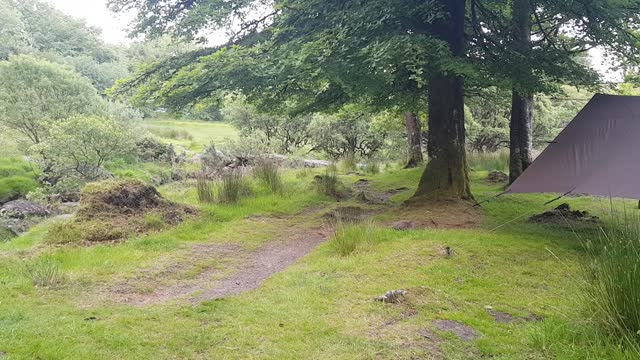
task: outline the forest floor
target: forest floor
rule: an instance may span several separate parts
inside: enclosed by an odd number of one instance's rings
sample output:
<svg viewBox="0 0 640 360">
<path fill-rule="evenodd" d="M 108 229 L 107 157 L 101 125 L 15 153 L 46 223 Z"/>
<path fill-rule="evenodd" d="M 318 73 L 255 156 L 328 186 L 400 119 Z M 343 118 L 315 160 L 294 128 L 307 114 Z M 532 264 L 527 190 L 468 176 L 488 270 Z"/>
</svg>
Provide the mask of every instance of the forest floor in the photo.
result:
<svg viewBox="0 0 640 360">
<path fill-rule="evenodd" d="M 527 217 L 553 207 L 541 205 L 551 196 L 504 196 L 485 203 L 481 209 L 458 203 L 434 203 L 412 208 L 403 205 L 419 181 L 420 169 L 387 171 L 379 175 L 340 175 L 342 182 L 366 189 L 375 202 L 354 198 L 340 202 L 313 192 L 310 184 L 314 173 L 287 173 L 287 192 L 283 196 L 261 191 L 235 205 L 198 205 L 192 184 L 180 182 L 161 187 L 162 194 L 172 200 L 201 207 L 201 215 L 178 226 L 118 243 L 89 246 L 58 246 L 46 244 L 50 223 L 43 223 L 25 235 L 0 245 L 0 358 L 15 359 L 127 359 L 224 358 L 457 359 L 482 358 L 505 359 L 583 359 L 626 358 L 618 347 L 602 342 L 581 303 L 581 244 L 575 233 L 560 226 L 526 222 Z M 336 214 L 357 217 L 364 238 L 354 253 L 345 257 L 338 254 L 333 239 Z M 63 283 L 50 287 L 35 287 L 28 270 L 44 256 L 59 263 Z M 502 185 L 486 182 L 487 172 L 473 172 L 473 192 L 479 201 L 499 193 Z M 609 206 L 609 201 L 586 198 L 568 198 L 572 207 L 602 214 Z M 374 300 L 389 290 L 408 291 L 402 302 L 388 304 Z"/>
</svg>

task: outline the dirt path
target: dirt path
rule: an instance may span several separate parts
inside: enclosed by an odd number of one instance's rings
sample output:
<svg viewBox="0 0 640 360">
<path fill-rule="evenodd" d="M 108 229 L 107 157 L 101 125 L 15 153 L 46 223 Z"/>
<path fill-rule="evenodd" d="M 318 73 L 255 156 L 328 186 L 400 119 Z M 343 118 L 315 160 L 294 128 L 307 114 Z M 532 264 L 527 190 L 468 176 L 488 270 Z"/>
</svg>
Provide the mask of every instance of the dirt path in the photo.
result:
<svg viewBox="0 0 640 360">
<path fill-rule="evenodd" d="M 118 283 L 101 296 L 114 301 L 139 306 L 143 306 L 177 300 L 190 302 L 195 304 L 236 294 L 258 288 L 269 277 L 293 264 L 331 236 L 331 229 L 327 226 L 319 226 L 308 228 L 286 227 L 271 240 L 254 250 L 248 250 L 237 244 L 197 244 L 170 261 L 158 264 L 152 268 L 142 269 L 132 277 Z M 257 226 L 266 219 L 261 219 L 253 224 Z M 269 221 L 282 221 L 275 218 Z"/>
<path fill-rule="evenodd" d="M 202 294 L 191 299 L 192 303 L 198 303 L 240 293 L 245 291 L 252 290 L 258 287 L 269 277 L 274 274 L 283 270 L 308 253 L 321 243 L 328 239 L 330 235 L 328 229 L 312 229 L 294 240 L 271 242 L 251 254 L 247 262 L 232 275 L 222 279 L 214 286 L 204 291 Z"/>
</svg>

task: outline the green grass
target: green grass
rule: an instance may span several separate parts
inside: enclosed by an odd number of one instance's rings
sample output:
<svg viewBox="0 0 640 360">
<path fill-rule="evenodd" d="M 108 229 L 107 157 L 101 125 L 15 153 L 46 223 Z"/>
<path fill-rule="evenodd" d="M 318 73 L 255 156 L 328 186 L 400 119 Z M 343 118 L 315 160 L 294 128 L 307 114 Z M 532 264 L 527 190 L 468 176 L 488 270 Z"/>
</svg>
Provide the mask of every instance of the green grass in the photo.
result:
<svg viewBox="0 0 640 360">
<path fill-rule="evenodd" d="M 635 209 L 623 213 L 615 213 L 607 219 L 606 223 L 601 229 L 582 235 L 590 260 L 585 264 L 586 282 L 586 290 L 585 303 L 590 304 L 595 318 L 602 326 L 604 330 L 616 334 L 634 348 L 640 358 L 640 294 L 638 290 L 640 286 L 640 217 Z"/>
<path fill-rule="evenodd" d="M 427 329 L 441 337 L 440 350 L 445 359 L 489 358 L 498 359 L 617 359 L 632 358 L 598 331 L 580 300 L 583 250 L 572 231 L 526 223 L 524 215 L 546 209 L 542 204 L 553 196 L 504 196 L 484 204 L 486 220 L 484 228 L 468 230 L 436 229 L 397 231 L 381 226 L 345 227 L 347 242 L 357 244 L 348 256 L 339 256 L 335 239 L 327 242 L 283 272 L 272 276 L 257 290 L 198 305 L 180 302 L 169 302 L 142 307 L 113 303 L 99 289 L 127 278 L 134 272 L 175 260 L 194 244 L 234 244 L 251 249 L 274 239 L 282 228 L 321 222 L 321 213 L 295 216 L 289 221 L 252 222 L 248 216 L 273 215 L 282 219 L 310 208 L 337 206 L 334 200 L 313 191 L 311 173 L 300 176 L 292 172 L 283 174 L 287 192 L 281 196 L 259 188 L 253 197 L 241 199 L 237 204 L 200 204 L 201 216 L 172 228 L 115 245 L 75 246 L 46 245 L 48 224 L 42 224 L 23 236 L 0 245 L 0 351 L 12 359 L 92 358 L 101 359 L 155 358 L 229 359 L 246 358 L 294 359 L 309 358 L 364 359 L 429 358 L 430 344 L 421 334 Z M 24 264 L 41 258 L 54 260 L 65 280 L 61 285 L 49 288 L 37 287 L 24 270 Z M 405 186 L 415 188 L 421 169 L 385 172 L 371 177 L 373 187 L 381 190 Z M 450 334 L 436 331 L 431 321 L 438 319 L 456 320 L 474 327 L 483 336 L 471 342 L 462 342 Z M 192 180 L 161 186 L 160 191 L 171 200 L 198 206 L 197 194 Z M 545 321 L 498 324 L 485 310 L 486 305 L 522 319 L 532 313 L 544 317 Z M 500 189 L 483 181 L 486 171 L 472 174 L 474 194 L 479 201 L 495 195 Z M 408 303 L 397 305 L 376 303 L 373 299 L 392 289 L 409 289 Z M 586 198 L 570 198 L 571 206 L 599 213 L 602 202 Z M 399 204 L 411 191 L 396 195 L 392 201 Z M 441 255 L 445 245 L 453 250 L 452 258 Z M 222 272 L 227 260 L 219 259 Z M 355 178 L 340 176 L 345 183 Z"/>
<path fill-rule="evenodd" d="M 0 158 L 0 203 L 2 203 L 16 198 L 21 197 L 34 190 L 40 185 L 37 180 L 37 173 L 35 165 L 29 163 L 19 158 Z"/>
<path fill-rule="evenodd" d="M 219 144 L 223 142 L 227 139 L 233 139 L 238 136 L 238 132 L 232 125 L 224 123 L 192 120 L 179 120 L 164 118 L 155 118 L 153 119 L 146 119 L 143 123 L 144 127 L 167 142 L 182 146 L 193 151 L 202 151 L 208 145 L 212 143 Z M 177 128 L 180 130 L 178 134 Z"/>
<path fill-rule="evenodd" d="M 496 152 L 490 153 L 468 153 L 467 158 L 470 169 L 477 171 L 492 171 L 496 170 L 508 173 L 509 165 L 509 149 L 505 149 Z"/>
</svg>

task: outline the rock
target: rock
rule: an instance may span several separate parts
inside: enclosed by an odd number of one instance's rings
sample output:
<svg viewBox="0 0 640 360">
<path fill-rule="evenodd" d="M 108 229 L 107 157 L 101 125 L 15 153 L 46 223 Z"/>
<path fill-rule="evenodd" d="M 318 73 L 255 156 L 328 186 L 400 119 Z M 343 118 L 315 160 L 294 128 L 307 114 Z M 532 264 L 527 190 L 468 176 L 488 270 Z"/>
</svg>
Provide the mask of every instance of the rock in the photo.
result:
<svg viewBox="0 0 640 360">
<path fill-rule="evenodd" d="M 323 160 L 318 160 L 306 159 L 304 160 L 303 161 L 303 167 L 308 168 L 310 168 L 327 167 L 331 165 L 331 162 Z"/>
<path fill-rule="evenodd" d="M 381 296 L 375 298 L 376 301 L 379 301 L 385 303 L 398 303 L 403 301 L 405 296 L 408 292 L 404 290 L 391 290 L 386 292 L 385 293 L 385 294 Z"/>
<path fill-rule="evenodd" d="M 494 183 L 499 183 L 508 182 L 509 178 L 509 177 L 506 173 L 499 171 L 495 170 L 493 171 L 492 171 L 488 174 L 487 181 Z"/>
<path fill-rule="evenodd" d="M 414 229 L 416 228 L 416 224 L 412 221 L 408 220 L 401 220 L 392 224 L 392 228 L 396 230 L 407 230 Z"/>
<path fill-rule="evenodd" d="M 470 341 L 475 339 L 479 337 L 480 335 L 476 330 L 471 327 L 457 321 L 449 320 L 435 320 L 434 325 L 441 331 L 448 331 L 453 333 L 461 339 L 465 341 Z"/>
<path fill-rule="evenodd" d="M 26 217 L 36 216 L 43 217 L 50 215 L 50 209 L 46 206 L 41 205 L 37 203 L 24 200 L 15 200 L 4 204 L 0 210 L 0 216 L 7 218 L 13 218 L 22 219 Z"/>
</svg>

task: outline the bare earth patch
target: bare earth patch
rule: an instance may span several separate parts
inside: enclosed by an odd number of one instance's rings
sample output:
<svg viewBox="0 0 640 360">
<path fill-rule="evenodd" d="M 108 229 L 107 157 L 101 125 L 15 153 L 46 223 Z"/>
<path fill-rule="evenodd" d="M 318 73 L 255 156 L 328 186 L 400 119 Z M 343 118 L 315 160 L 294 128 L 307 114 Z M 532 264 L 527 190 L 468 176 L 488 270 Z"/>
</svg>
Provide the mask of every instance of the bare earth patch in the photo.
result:
<svg viewBox="0 0 640 360">
<path fill-rule="evenodd" d="M 470 228 L 477 228 L 481 226 L 483 222 L 483 212 L 481 208 L 474 207 L 471 202 L 456 200 L 426 200 L 428 201 L 414 202 L 404 205 L 393 212 L 393 217 L 389 220 L 387 225 L 395 228 L 399 230 L 404 230 L 416 228 L 438 228 L 446 229 L 457 228 L 461 229 Z"/>
<path fill-rule="evenodd" d="M 176 258 L 148 269 L 141 269 L 132 277 L 118 283 L 104 294 L 114 301 L 138 306 L 143 306 L 177 300 L 188 301 L 195 304 L 236 294 L 257 288 L 270 276 L 283 270 L 294 263 L 330 237 L 331 231 L 325 226 L 306 228 L 283 226 L 283 230 L 273 239 L 255 250 L 247 249 L 237 244 L 196 244 Z M 266 219 L 257 217 L 250 220 L 255 227 Z M 270 221 L 280 221 L 277 217 Z"/>
</svg>

